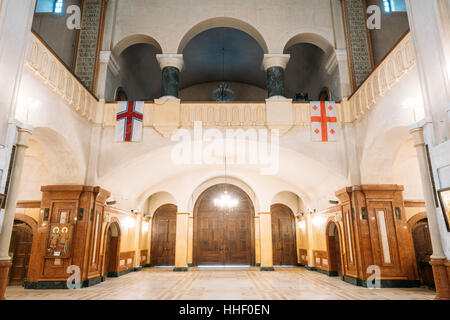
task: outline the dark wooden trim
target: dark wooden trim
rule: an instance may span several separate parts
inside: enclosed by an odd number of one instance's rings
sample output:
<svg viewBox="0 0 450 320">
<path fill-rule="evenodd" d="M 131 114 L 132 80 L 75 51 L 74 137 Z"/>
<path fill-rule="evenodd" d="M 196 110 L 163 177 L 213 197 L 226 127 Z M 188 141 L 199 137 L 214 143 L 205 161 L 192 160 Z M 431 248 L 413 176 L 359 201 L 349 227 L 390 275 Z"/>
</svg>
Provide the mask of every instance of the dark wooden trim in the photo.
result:
<svg viewBox="0 0 450 320">
<path fill-rule="evenodd" d="M 40 200 L 38 201 L 21 201 L 17 202 L 16 208 L 21 208 L 32 209 L 36 209 L 34 208 L 40 209 L 41 207 L 41 202 Z"/>
</svg>

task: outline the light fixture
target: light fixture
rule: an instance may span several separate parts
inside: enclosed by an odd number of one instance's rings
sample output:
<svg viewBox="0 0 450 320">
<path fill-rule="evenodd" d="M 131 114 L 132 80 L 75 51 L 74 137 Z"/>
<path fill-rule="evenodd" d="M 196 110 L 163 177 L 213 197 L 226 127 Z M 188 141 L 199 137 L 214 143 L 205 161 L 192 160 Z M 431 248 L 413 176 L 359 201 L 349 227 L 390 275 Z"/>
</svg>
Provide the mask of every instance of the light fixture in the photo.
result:
<svg viewBox="0 0 450 320">
<path fill-rule="evenodd" d="M 223 194 L 219 197 L 215 199 L 214 200 L 214 205 L 219 208 L 223 209 L 227 209 L 231 210 L 238 206 L 239 202 L 237 199 L 233 198 L 228 194 L 226 190 L 225 190 Z"/>
<path fill-rule="evenodd" d="M 224 102 L 228 101 L 232 101 L 236 98 L 235 97 L 234 93 L 225 82 L 225 77 L 224 73 L 225 67 L 225 50 L 223 46 L 222 51 L 222 82 L 223 83 L 219 84 L 218 88 L 213 91 L 212 98 L 215 101 L 220 101 Z"/>
<path fill-rule="evenodd" d="M 233 198 L 229 193 L 228 195 L 227 186 L 227 160 L 225 155 L 224 159 L 225 167 L 225 184 L 224 191 L 221 195 L 214 199 L 214 203 L 215 207 L 216 207 L 223 210 L 224 209 L 232 210 L 238 206 L 239 204 L 239 200 L 235 198 Z"/>
</svg>

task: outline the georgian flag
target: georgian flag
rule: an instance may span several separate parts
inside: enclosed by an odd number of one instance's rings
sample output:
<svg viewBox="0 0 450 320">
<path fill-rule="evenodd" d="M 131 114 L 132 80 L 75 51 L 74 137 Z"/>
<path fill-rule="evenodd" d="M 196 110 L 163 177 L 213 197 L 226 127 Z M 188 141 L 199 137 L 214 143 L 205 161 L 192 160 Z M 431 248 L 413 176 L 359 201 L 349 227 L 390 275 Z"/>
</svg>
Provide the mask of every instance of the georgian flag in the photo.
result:
<svg viewBox="0 0 450 320">
<path fill-rule="evenodd" d="M 116 123 L 116 127 L 115 142 L 141 142 L 143 133 L 143 119 L 144 101 L 119 101 L 117 107 Z"/>
<path fill-rule="evenodd" d="M 336 107 L 335 102 L 318 101 L 314 101 L 310 103 L 311 111 L 311 133 L 312 141 L 329 142 L 334 142 L 338 140 L 338 131 L 336 111 Z"/>
</svg>

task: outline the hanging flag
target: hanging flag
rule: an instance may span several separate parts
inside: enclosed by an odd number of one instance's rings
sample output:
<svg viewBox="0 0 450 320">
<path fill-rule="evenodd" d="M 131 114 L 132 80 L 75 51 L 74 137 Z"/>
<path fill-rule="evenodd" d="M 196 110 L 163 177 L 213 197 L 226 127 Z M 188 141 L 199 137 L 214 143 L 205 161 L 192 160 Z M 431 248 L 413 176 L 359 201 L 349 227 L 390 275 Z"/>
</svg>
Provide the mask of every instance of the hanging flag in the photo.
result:
<svg viewBox="0 0 450 320">
<path fill-rule="evenodd" d="M 117 106 L 116 125 L 116 142 L 142 142 L 143 126 L 143 118 L 144 102 L 140 101 L 132 102 L 134 101 L 125 102 L 127 101 L 120 101 Z"/>
<path fill-rule="evenodd" d="M 335 102 L 317 101 L 310 103 L 311 109 L 311 117 L 312 141 L 333 142 L 338 140 L 336 108 Z"/>
</svg>

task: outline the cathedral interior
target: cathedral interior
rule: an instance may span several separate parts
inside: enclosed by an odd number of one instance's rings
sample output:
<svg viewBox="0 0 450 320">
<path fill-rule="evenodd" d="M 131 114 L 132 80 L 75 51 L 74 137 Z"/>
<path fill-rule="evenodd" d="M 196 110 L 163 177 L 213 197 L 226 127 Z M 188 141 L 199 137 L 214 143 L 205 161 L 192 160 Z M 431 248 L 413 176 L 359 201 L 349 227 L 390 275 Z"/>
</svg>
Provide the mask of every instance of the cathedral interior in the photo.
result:
<svg viewBox="0 0 450 320">
<path fill-rule="evenodd" d="M 119 299 L 146 300 L 450 300 L 450 0 L 26 0 L 0 0 L 0 299 L 13 300 Z"/>
</svg>

